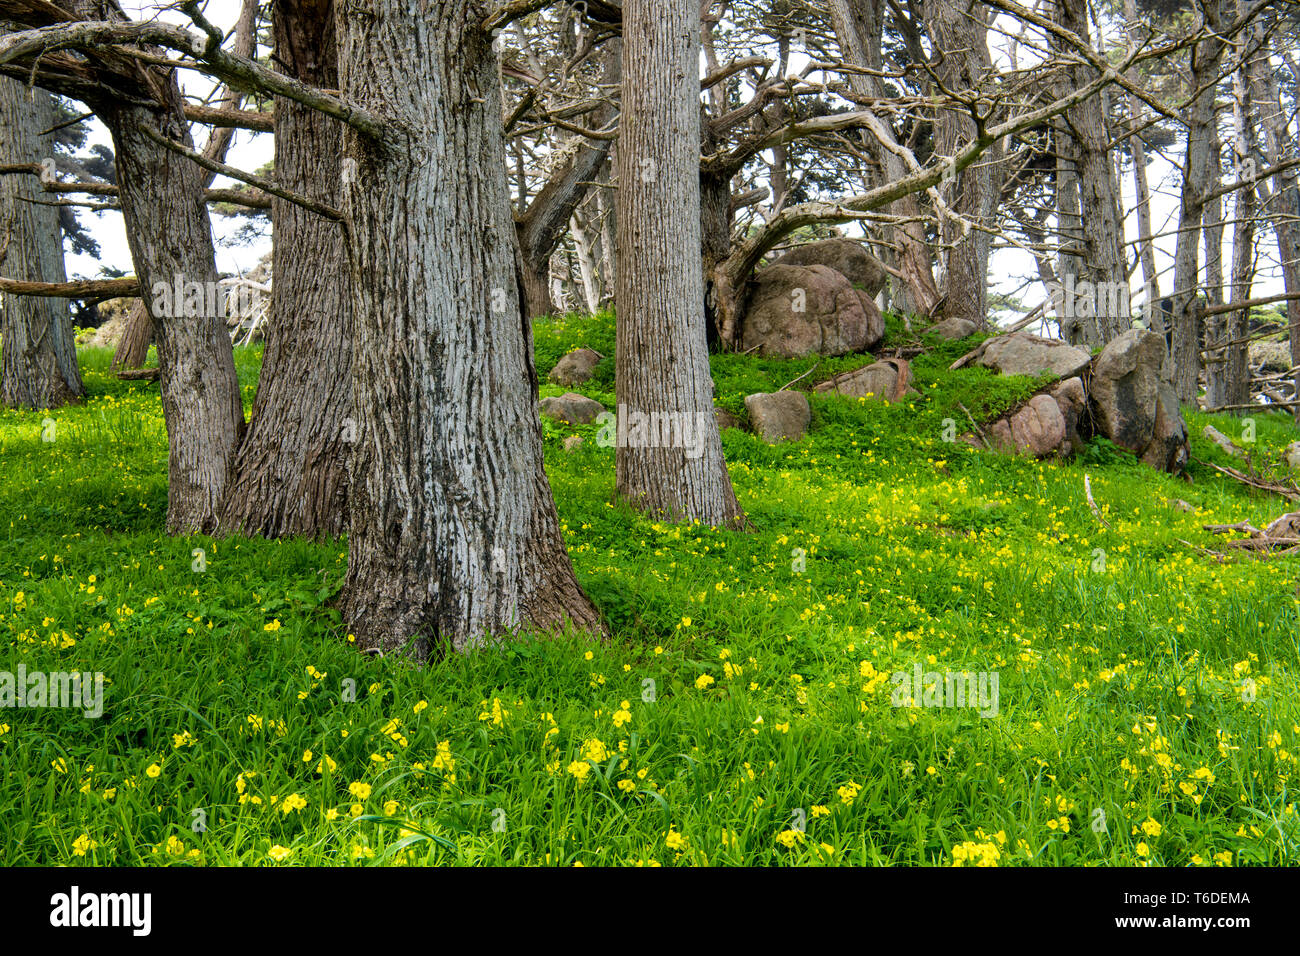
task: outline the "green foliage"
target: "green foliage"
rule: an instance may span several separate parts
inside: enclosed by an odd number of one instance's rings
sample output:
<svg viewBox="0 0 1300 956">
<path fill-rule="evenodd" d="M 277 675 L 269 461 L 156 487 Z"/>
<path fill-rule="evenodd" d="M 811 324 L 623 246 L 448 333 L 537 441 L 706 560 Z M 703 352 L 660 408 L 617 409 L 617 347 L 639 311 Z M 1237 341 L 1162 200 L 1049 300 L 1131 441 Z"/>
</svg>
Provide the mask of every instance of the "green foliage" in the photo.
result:
<svg viewBox="0 0 1300 956">
<path fill-rule="evenodd" d="M 753 527 L 746 534 L 650 521 L 611 501 L 615 452 L 594 442 L 595 427 L 545 424 L 547 468 L 577 576 L 610 622 L 612 641 L 521 640 L 419 668 L 358 655 L 328 604 L 346 571 L 346 543 L 166 537 L 166 442 L 155 385 L 117 381 L 104 353 L 84 352 L 87 404 L 47 413 L 0 412 L 0 670 L 103 672 L 107 680 L 102 718 L 62 709 L 0 709 L 0 864 L 953 864 L 1295 864 L 1300 853 L 1293 791 L 1300 740 L 1295 559 L 1214 561 L 1194 547 L 1223 548 L 1201 525 L 1249 520 L 1258 527 L 1289 507 L 1200 467 L 1192 484 L 1147 470 L 1100 441 L 1072 464 L 1034 463 L 945 442 L 945 421 L 998 414 L 1030 395 L 1035 383 L 947 367 L 972 343 L 951 343 L 915 360 L 915 394 L 894 405 L 813 395 L 814 428 L 804 441 L 772 447 L 737 429 L 723 432 L 732 479 Z M 892 707 L 890 674 L 923 670 L 998 672 L 999 714 L 985 719 L 972 708 Z M 780 361 L 713 355 L 719 404 L 738 411 L 748 391 L 775 389 L 814 367 L 799 389 L 870 359 Z M 572 316 L 537 324 L 539 376 L 571 348 L 588 344 L 608 356 L 585 393 L 612 406 L 613 322 Z M 1297 435 L 1287 419 L 1259 414 L 1253 456 L 1271 460 Z M 1240 419 L 1189 414 L 1196 458 L 1219 460 L 1198 433 L 1208 421 L 1235 438 Z M 240 378 L 250 401 L 260 353 L 239 349 Z M 1110 528 L 1098 524 L 1083 495 L 1085 473 Z M 560 443 L 573 432 L 589 439 L 571 454 Z M 45 418 L 55 420 L 54 441 L 42 441 Z"/>
</svg>

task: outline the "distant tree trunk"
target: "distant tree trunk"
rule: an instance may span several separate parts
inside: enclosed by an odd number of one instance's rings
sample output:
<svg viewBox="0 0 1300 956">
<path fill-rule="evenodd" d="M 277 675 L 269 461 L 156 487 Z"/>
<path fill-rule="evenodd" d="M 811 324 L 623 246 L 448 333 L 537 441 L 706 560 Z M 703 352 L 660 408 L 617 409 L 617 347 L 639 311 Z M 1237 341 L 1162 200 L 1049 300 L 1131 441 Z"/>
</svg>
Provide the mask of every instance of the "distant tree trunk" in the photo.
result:
<svg viewBox="0 0 1300 956">
<path fill-rule="evenodd" d="M 113 368 L 132 369 L 143 367 L 147 360 L 149 347 L 153 342 L 153 325 L 142 299 L 136 301 L 128 314 L 111 363 Z"/>
<path fill-rule="evenodd" d="M 881 231 L 881 244 L 893 254 L 887 257 L 899 275 L 891 275 L 891 301 L 897 310 L 930 316 L 939 302 L 939 293 L 934 281 L 932 261 L 922 222 L 914 221 L 895 227 L 887 227 Z M 831 18 L 845 64 L 862 69 L 881 70 L 880 51 L 883 5 L 874 0 L 828 0 Z M 904 160 L 869 133 L 864 133 L 863 144 L 880 170 L 877 184 L 891 182 L 904 178 L 908 172 Z M 887 95 L 874 76 L 861 73 L 849 73 L 846 80 L 855 93 L 865 97 L 883 98 Z M 881 211 L 911 220 L 919 218 L 921 210 L 917 196 L 912 194 L 896 201 Z M 880 117 L 882 123 L 888 129 L 888 117 Z"/>
<path fill-rule="evenodd" d="M 1127 292 L 1127 265 L 1124 253 L 1124 234 L 1116 190 L 1116 178 L 1108 145 L 1111 141 L 1104 96 L 1088 97 L 1067 112 L 1079 189 L 1080 232 L 1083 248 L 1077 280 L 1092 282 L 1095 288 L 1106 287 Z M 1124 310 L 1101 307 L 1100 302 L 1127 304 L 1127 295 L 1097 295 L 1098 313 L 1084 325 L 1084 341 L 1091 345 L 1103 344 L 1131 326 L 1131 316 Z M 1085 42 L 1090 42 L 1087 0 L 1060 0 L 1060 23 Z M 1096 78 L 1096 68 L 1083 64 L 1073 67 L 1073 88 L 1081 88 Z"/>
<path fill-rule="evenodd" d="M 618 496 L 644 512 L 676 520 L 698 520 L 710 525 L 738 525 L 745 521 L 727 472 L 714 411 L 705 324 L 703 275 L 700 267 L 701 235 L 699 65 L 699 6 L 697 0 L 627 0 L 623 7 L 625 52 L 620 143 L 618 154 L 618 265 L 616 387 L 620 408 L 616 463 Z M 651 415 L 672 428 L 636 428 L 638 420 Z"/>
<path fill-rule="evenodd" d="M 1258 200 L 1255 184 L 1251 183 L 1237 191 L 1233 209 L 1234 223 L 1231 268 L 1231 301 L 1250 299 L 1255 273 L 1255 235 Z M 1234 179 L 1253 179 L 1258 166 L 1250 72 L 1249 66 L 1233 74 Z M 1250 402 L 1250 373 L 1248 361 L 1248 343 L 1243 340 L 1249 335 L 1249 309 L 1242 309 L 1225 316 L 1225 336 L 1229 344 L 1225 350 L 1223 404 L 1242 405 Z M 1212 203 L 1222 203 L 1217 196 Z"/>
<path fill-rule="evenodd" d="M 1228 316 L 1217 314 L 1208 318 L 1205 330 L 1205 376 L 1206 384 L 1205 401 L 1207 410 L 1231 403 L 1228 398 L 1229 352 L 1224 343 L 1232 337 L 1226 334 Z M 1213 197 L 1206 202 L 1203 214 L 1203 236 L 1206 261 L 1205 282 L 1207 305 L 1212 306 L 1224 304 L 1224 279 L 1222 250 L 1224 231 L 1222 197 Z M 1212 128 L 1213 137 L 1210 149 L 1211 161 L 1216 171 L 1220 168 L 1222 145 L 1216 128 Z M 1216 172 L 1212 185 L 1218 186 L 1221 178 Z"/>
<path fill-rule="evenodd" d="M 1140 133 L 1135 132 L 1127 139 L 1133 165 L 1140 258 L 1144 281 L 1145 301 L 1153 323 L 1159 322 L 1159 327 L 1153 326 L 1160 334 L 1164 333 L 1162 314 L 1155 304 L 1159 301 L 1159 281 L 1155 261 L 1150 193 L 1145 145 Z M 1140 30 L 1135 0 L 1124 0 L 1124 17 L 1129 26 L 1129 39 L 1137 43 Z M 1131 93 L 1128 97 L 1128 116 L 1131 127 L 1136 130 L 1144 118 L 1143 102 Z M 1136 83 L 1138 78 L 1136 69 L 1131 69 L 1128 78 Z"/>
<path fill-rule="evenodd" d="M 991 69 L 981 8 L 975 7 L 969 11 L 946 2 L 926 0 L 926 23 L 934 49 L 946 51 L 934 69 L 947 89 L 976 89 Z M 946 218 L 939 229 L 945 246 L 941 316 L 971 319 L 982 326 L 988 319 L 987 288 L 988 263 L 992 237 L 989 231 L 964 227 Z M 996 225 L 997 206 L 1005 176 L 1001 145 L 994 143 L 979 161 L 959 173 L 944 199 L 952 211 L 975 224 L 991 229 Z M 975 122 L 956 110 L 941 109 L 935 123 L 935 148 L 941 155 L 950 156 L 977 137 Z"/>
<path fill-rule="evenodd" d="M 1284 293 L 1300 296 L 1300 171 L 1292 168 L 1274 176 L 1271 189 L 1262 182 L 1259 187 L 1276 237 Z M 1259 113 L 1263 134 L 1265 163 L 1271 167 L 1297 155 L 1296 143 L 1288 134 L 1288 114 L 1282 104 L 1278 72 L 1268 68 L 1271 44 L 1266 42 L 1253 66 L 1252 75 L 1256 109 Z M 1286 309 L 1293 367 L 1300 367 L 1300 299 L 1287 301 Z M 1296 395 L 1300 398 L 1300 372 L 1296 372 Z M 1300 406 L 1293 411 L 1300 419 Z M 1255 26 L 1255 37 L 1259 36 L 1260 28 Z"/>
<path fill-rule="evenodd" d="M 590 313 L 594 313 L 598 308 L 601 295 L 598 272 L 593 254 L 592 243 L 579 211 L 575 211 L 570 222 L 570 228 L 575 254 L 579 268 L 584 301 Z"/>
<path fill-rule="evenodd" d="M 342 227 L 292 203 L 273 197 L 273 280 L 264 358 L 250 426 L 240 446 L 222 503 L 218 525 L 221 531 L 277 537 L 291 534 L 336 537 L 346 529 L 347 451 L 351 428 L 351 327 L 346 255 Z M 275 104 L 275 165 L 277 181 L 294 192 L 336 208 L 340 203 L 340 128 L 335 119 L 279 97 Z M 320 88 L 337 89 L 338 72 L 332 0 L 277 0 L 274 12 L 275 60 L 287 74 Z"/>
<path fill-rule="evenodd" d="M 1215 82 L 1224 43 L 1219 37 L 1227 17 L 1222 0 L 1211 0 L 1204 5 L 1206 24 L 1216 34 L 1196 44 L 1191 53 L 1191 89 L 1203 89 L 1186 112 L 1187 133 L 1182 174 L 1183 181 L 1178 233 L 1176 241 L 1172 323 L 1173 327 L 1173 347 L 1171 351 L 1174 386 L 1180 401 L 1192 403 L 1197 397 L 1200 362 L 1202 308 L 1196 307 L 1199 275 L 1198 250 L 1200 244 L 1205 196 L 1213 176 L 1210 153 L 1212 137 L 1211 125 L 1215 122 Z"/>
<path fill-rule="evenodd" d="M 6 406 L 52 410 L 84 396 L 67 302 L 63 299 L 0 294 L 0 339 L 3 345 L 2 399 Z M 0 176 L 0 274 L 16 280 L 59 283 L 66 280 L 58 209 L 32 201 L 45 198 L 36 180 L 26 175 Z M 39 135 L 54 123 L 55 114 L 49 93 L 35 89 L 30 97 L 21 82 L 0 76 L 0 165 L 40 163 L 53 157 L 53 137 Z"/>
<path fill-rule="evenodd" d="M 530 319 L 553 312 L 555 308 L 550 287 L 550 258 L 559 245 L 574 213 L 587 195 L 599 171 L 608 158 L 612 140 L 588 140 L 580 136 L 574 136 L 580 142 L 572 159 L 556 170 L 526 209 L 517 219 L 520 264 L 525 298 L 524 308 Z M 621 69 L 621 40 L 609 40 L 601 52 L 602 83 L 618 83 Z M 614 107 L 607 105 L 592 112 L 585 121 L 596 128 L 609 124 L 614 115 Z"/>
<path fill-rule="evenodd" d="M 524 628 L 601 630 L 597 613 L 578 584 L 565 548 L 545 471 L 529 322 L 521 313 L 501 122 L 502 101 L 497 61 L 477 3 L 441 3 L 428 6 L 418 18 L 402 0 L 375 0 L 364 7 L 342 4 L 338 11 L 342 97 L 386 118 L 391 130 L 381 140 L 345 130 L 343 156 L 356 162 L 356 175 L 344 184 L 353 306 L 353 390 L 357 426 L 350 467 L 348 572 L 338 603 L 345 625 L 362 647 L 391 652 L 407 647 L 417 658 L 477 646 Z"/>
<path fill-rule="evenodd" d="M 209 308 L 218 288 L 212 237 L 199 166 L 159 144 L 142 132 L 145 128 L 190 147 L 189 129 L 182 112 L 180 91 L 174 76 L 162 88 L 168 105 L 154 108 L 116 103 L 98 104 L 100 117 L 112 132 L 116 155 L 120 205 L 145 307 L 149 313 L 158 347 L 162 403 L 169 442 L 168 532 L 178 534 L 211 530 L 244 424 L 240 392 L 223 310 Z M 187 308 L 186 293 L 190 288 L 203 290 L 204 304 Z"/>
</svg>

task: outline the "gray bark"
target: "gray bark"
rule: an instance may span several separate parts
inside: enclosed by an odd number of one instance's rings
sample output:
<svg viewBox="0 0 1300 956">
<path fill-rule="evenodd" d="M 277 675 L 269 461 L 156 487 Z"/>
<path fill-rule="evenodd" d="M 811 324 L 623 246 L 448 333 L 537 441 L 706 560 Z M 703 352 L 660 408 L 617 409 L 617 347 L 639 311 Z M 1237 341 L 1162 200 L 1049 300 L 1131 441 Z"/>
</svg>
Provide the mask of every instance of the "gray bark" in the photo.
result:
<svg viewBox="0 0 1300 956">
<path fill-rule="evenodd" d="M 991 69 L 982 7 L 965 8 L 936 0 L 926 0 L 926 24 L 934 47 L 945 53 L 934 69 L 947 89 L 978 89 Z M 978 228 L 968 228 L 945 217 L 940 228 L 940 240 L 945 243 L 941 316 L 970 319 L 982 325 L 987 321 L 987 274 L 992 235 Z M 993 144 L 978 162 L 960 171 L 944 199 L 952 211 L 972 223 L 991 229 L 996 226 L 997 206 L 1005 177 L 1000 144 Z M 935 148 L 940 155 L 951 156 L 977 136 L 976 124 L 968 114 L 943 109 L 935 122 Z"/>
<path fill-rule="evenodd" d="M 618 244 L 616 389 L 620 406 L 620 440 L 616 458 L 617 495 L 644 512 L 676 520 L 698 520 L 710 525 L 739 525 L 744 519 L 727 473 L 713 407 L 704 310 L 704 278 L 700 267 L 701 233 L 699 62 L 700 55 L 699 10 L 697 0 L 627 0 L 624 5 L 624 61 L 621 131 L 618 155 Z M 664 416 L 675 425 L 672 435 L 639 436 L 634 429 L 638 415 Z"/>
<path fill-rule="evenodd" d="M 64 299 L 20 296 L 0 293 L 0 338 L 3 344 L 3 372 L 0 394 L 6 406 L 51 410 L 81 399 L 84 394 L 68 307 Z M 23 281 L 58 283 L 66 280 L 58 209 L 38 203 L 48 200 L 36 178 L 28 175 L 0 175 L 0 275 Z M 39 88 L 29 93 L 19 81 L 0 76 L 0 165 L 41 163 L 53 159 L 53 137 L 39 135 L 56 121 L 51 95 Z"/>
<path fill-rule="evenodd" d="M 1228 18 L 1225 0 L 1211 0 L 1204 5 L 1206 23 L 1216 34 L 1198 43 L 1191 52 L 1191 84 L 1194 89 L 1206 87 L 1186 111 L 1187 134 L 1182 173 L 1182 191 L 1178 234 L 1176 242 L 1172 322 L 1173 326 L 1173 346 L 1171 352 L 1174 386 L 1180 401 L 1190 402 L 1196 399 L 1200 366 L 1202 310 L 1196 306 L 1199 275 L 1198 252 L 1205 199 L 1213 177 L 1210 153 L 1212 134 L 1211 126 L 1215 119 L 1215 86 L 1212 82 L 1218 71 L 1225 43 L 1218 37 Z"/>
<path fill-rule="evenodd" d="M 286 534 L 335 537 L 346 529 L 347 450 L 351 432 L 351 308 L 343 227 L 282 199 L 273 198 L 273 282 L 263 364 L 249 428 L 239 448 L 220 510 L 219 531 L 278 537 Z M 291 191 L 335 208 L 339 207 L 341 133 L 337 122 L 317 111 L 278 97 L 274 108 L 276 181 Z M 337 50 L 331 0 L 277 0 L 274 12 L 275 61 L 289 75 L 324 89 L 338 88 Z"/>
<path fill-rule="evenodd" d="M 480 4 L 457 0 L 428 6 L 418 18 L 401 0 L 377 0 L 365 7 L 337 6 L 342 97 L 385 118 L 389 131 L 382 140 L 344 131 L 344 161 L 356 162 L 356 173 L 343 187 L 353 303 L 353 386 L 357 440 L 350 459 L 348 573 L 338 602 L 346 627 L 363 647 L 391 652 L 407 647 L 417 657 L 474 647 L 524 628 L 601 630 L 597 613 L 577 582 L 563 542 L 545 471 L 528 319 L 520 317 L 516 244 L 506 178 L 498 66 Z"/>
</svg>

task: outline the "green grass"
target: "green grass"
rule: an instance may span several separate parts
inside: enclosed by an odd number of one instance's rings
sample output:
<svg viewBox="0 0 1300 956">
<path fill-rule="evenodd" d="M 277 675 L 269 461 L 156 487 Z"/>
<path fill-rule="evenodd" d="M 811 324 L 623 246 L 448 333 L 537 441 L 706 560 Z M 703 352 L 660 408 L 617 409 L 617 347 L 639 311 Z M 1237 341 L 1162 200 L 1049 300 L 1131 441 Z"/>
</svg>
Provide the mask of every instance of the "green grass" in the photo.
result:
<svg viewBox="0 0 1300 956">
<path fill-rule="evenodd" d="M 420 668 L 357 654 L 328 604 L 345 572 L 345 543 L 164 536 L 166 446 L 156 385 L 118 382 L 104 352 L 84 352 L 86 405 L 47 413 L 0 413 L 0 670 L 103 672 L 108 682 L 101 719 L 62 709 L 0 709 L 0 864 L 23 864 L 635 864 L 939 864 L 983 860 L 1001 865 L 1288 864 L 1300 858 L 1294 787 L 1300 743 L 1296 561 L 1217 561 L 1199 548 L 1224 549 L 1201 525 L 1247 519 L 1259 526 L 1287 509 L 1197 464 L 1190 483 L 1150 471 L 1101 441 L 1072 464 L 1023 462 L 943 442 L 946 420 L 996 414 L 1026 397 L 1034 383 L 946 367 L 969 346 L 956 342 L 915 361 L 917 395 L 895 406 L 814 395 L 814 429 L 804 441 L 772 448 L 737 430 L 723 432 L 732 478 L 754 530 L 736 533 L 650 522 L 611 502 L 614 452 L 594 442 L 596 427 L 546 425 L 547 465 L 574 566 L 614 631 L 607 646 L 561 639 L 511 644 Z M 998 716 L 963 709 L 892 707 L 890 673 L 924 669 L 998 672 Z M 613 405 L 613 323 L 603 316 L 538 323 L 536 354 L 541 379 L 567 349 L 589 344 L 608 356 L 585 393 Z M 817 362 L 714 356 L 719 403 L 741 412 L 745 393 L 782 386 Z M 1298 437 L 1288 418 L 1258 413 L 1253 454 L 1262 463 Z M 1189 414 L 1196 459 L 1227 461 L 1199 432 L 1207 421 L 1240 438 L 1241 419 Z M 860 356 L 823 362 L 798 388 L 870 360 Z M 260 353 L 240 350 L 237 363 L 250 402 Z M 1099 526 L 1084 497 L 1085 472 L 1111 528 Z M 575 431 L 588 440 L 571 454 L 560 443 Z"/>
</svg>

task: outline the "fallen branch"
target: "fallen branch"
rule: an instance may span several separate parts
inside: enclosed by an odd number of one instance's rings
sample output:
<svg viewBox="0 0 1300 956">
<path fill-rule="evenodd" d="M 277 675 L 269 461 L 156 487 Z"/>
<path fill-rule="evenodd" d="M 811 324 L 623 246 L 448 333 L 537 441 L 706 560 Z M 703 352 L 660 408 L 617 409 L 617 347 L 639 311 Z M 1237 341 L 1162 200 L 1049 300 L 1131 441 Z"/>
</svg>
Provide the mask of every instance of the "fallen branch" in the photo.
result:
<svg viewBox="0 0 1300 956">
<path fill-rule="evenodd" d="M 1243 473 L 1230 467 L 1220 466 L 1213 463 L 1193 459 L 1198 464 L 1205 465 L 1240 482 L 1256 489 L 1277 494 L 1292 501 L 1300 501 L 1300 488 L 1279 483 L 1266 481 Z"/>
<path fill-rule="evenodd" d="M 1084 483 L 1087 502 L 1095 518 L 1108 530 L 1113 530 L 1104 517 L 1092 494 L 1090 480 L 1090 475 L 1085 473 L 1085 479 Z"/>
</svg>

